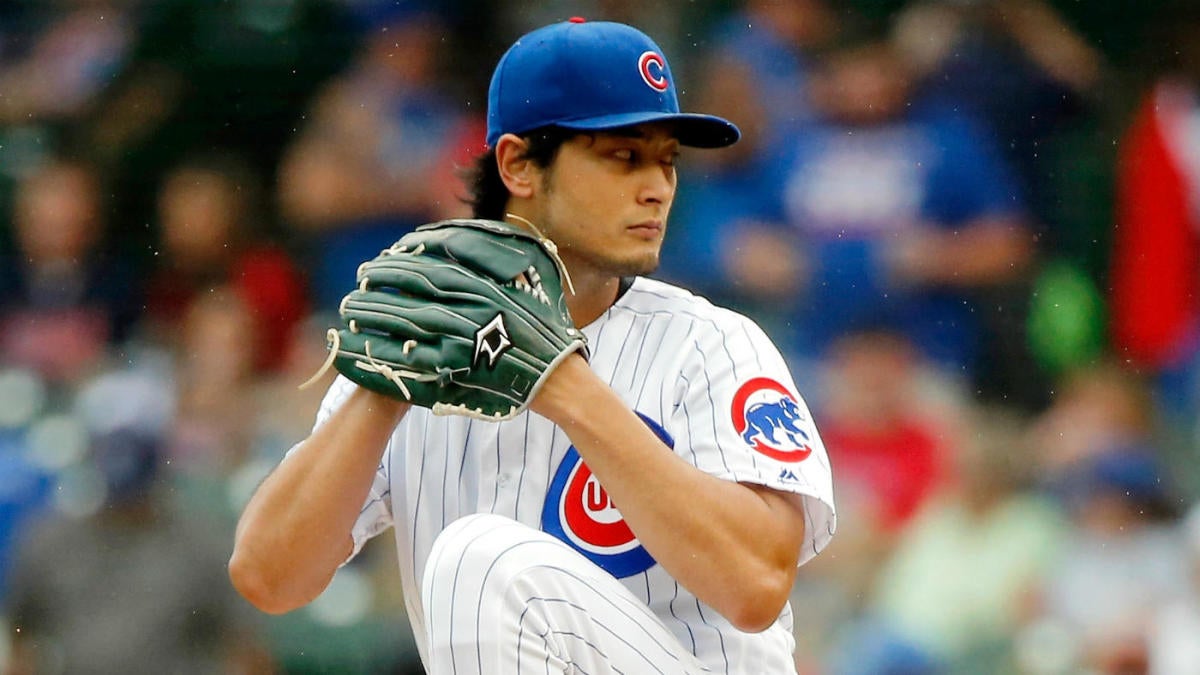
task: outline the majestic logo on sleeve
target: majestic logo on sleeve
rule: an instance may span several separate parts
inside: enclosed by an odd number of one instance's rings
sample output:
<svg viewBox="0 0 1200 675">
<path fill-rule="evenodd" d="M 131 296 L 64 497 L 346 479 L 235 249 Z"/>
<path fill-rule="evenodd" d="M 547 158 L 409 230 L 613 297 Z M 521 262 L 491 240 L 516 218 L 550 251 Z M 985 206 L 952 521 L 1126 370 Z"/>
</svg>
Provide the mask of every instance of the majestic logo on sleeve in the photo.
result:
<svg viewBox="0 0 1200 675">
<path fill-rule="evenodd" d="M 648 86 L 659 92 L 667 91 L 669 84 L 666 75 L 666 66 L 663 57 L 654 51 L 646 51 L 639 58 L 638 67 L 642 78 Z"/>
<path fill-rule="evenodd" d="M 731 413 L 734 428 L 745 442 L 761 454 L 783 462 L 799 462 L 807 458 L 812 452 L 809 436 L 804 429 L 804 414 L 794 395 L 784 386 L 770 378 L 760 377 L 749 380 L 738 389 L 733 399 Z"/>
<path fill-rule="evenodd" d="M 485 325 L 478 329 L 475 334 L 475 350 L 473 362 L 478 362 L 481 356 L 486 356 L 486 363 L 489 368 L 494 368 L 497 360 L 513 344 L 504 323 L 502 314 L 498 313 L 495 317 Z"/>
<path fill-rule="evenodd" d="M 562 541 L 618 579 L 644 572 L 656 562 L 639 542 L 602 486 L 584 462 L 575 448 L 571 445 L 552 480 L 542 513 L 542 529 Z M 674 440 L 659 424 L 638 412 L 643 421 L 669 446 L 673 447 Z"/>
</svg>

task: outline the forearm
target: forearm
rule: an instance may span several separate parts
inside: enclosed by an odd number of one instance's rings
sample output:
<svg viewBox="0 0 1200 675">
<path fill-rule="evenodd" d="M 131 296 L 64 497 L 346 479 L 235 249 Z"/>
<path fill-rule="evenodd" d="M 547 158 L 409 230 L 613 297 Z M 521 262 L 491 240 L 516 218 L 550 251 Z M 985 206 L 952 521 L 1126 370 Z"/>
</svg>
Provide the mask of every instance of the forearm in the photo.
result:
<svg viewBox="0 0 1200 675">
<path fill-rule="evenodd" d="M 383 452 L 394 427 L 409 407 L 358 388 L 330 419 L 294 450 L 258 488 L 239 519 L 230 566 L 230 576 L 237 590 L 260 609 L 273 613 L 281 613 L 306 604 L 322 591 L 352 549 L 351 529 L 367 496 Z"/>
<path fill-rule="evenodd" d="M 612 390 L 595 378 L 582 360 L 571 359 L 562 367 L 583 369 L 552 378 L 534 407 L 562 427 L 637 537 L 659 564 L 695 595 L 744 630 L 762 629 L 776 618 L 794 581 L 804 523 L 798 500 L 773 491 L 723 480 L 701 471 L 672 452 Z M 558 387 L 570 392 L 557 397 Z"/>
<path fill-rule="evenodd" d="M 969 286 L 982 286 L 1010 281 L 1019 277 L 1027 268 L 1033 253 L 1033 236 L 1023 224 L 1007 219 L 1000 218 L 981 221 L 973 227 L 966 228 L 960 235 L 946 237 L 943 260 L 954 261 L 947 274 L 949 282 Z"/>
<path fill-rule="evenodd" d="M 1017 278 L 1026 271 L 1034 251 L 1033 236 L 1023 223 L 1009 218 L 990 218 L 975 221 L 955 231 L 929 230 L 900 248 L 901 254 L 895 261 L 894 273 L 909 283 L 967 288 L 976 288 L 1007 282 Z"/>
</svg>

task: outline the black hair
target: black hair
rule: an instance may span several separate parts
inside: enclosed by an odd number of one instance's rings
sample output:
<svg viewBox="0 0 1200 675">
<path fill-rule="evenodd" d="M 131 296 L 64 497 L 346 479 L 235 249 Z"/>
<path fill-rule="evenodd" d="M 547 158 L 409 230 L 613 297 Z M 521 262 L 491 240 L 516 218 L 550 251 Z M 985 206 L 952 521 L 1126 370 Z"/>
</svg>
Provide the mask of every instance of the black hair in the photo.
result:
<svg viewBox="0 0 1200 675">
<path fill-rule="evenodd" d="M 464 201 L 472 207 L 473 218 L 503 220 L 510 194 L 500 175 L 494 148 L 490 148 L 463 172 L 464 182 L 468 185 L 470 193 Z M 551 165 L 563 144 L 581 132 L 554 126 L 547 126 L 520 135 L 528 143 L 524 157 L 543 169 Z"/>
</svg>

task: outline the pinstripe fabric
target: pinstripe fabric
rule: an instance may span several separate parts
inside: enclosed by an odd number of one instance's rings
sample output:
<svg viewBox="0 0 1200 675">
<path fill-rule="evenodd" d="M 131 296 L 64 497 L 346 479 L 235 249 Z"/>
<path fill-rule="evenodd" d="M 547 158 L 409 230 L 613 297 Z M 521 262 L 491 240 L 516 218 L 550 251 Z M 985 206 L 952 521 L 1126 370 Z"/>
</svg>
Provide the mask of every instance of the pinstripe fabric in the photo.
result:
<svg viewBox="0 0 1200 675">
<path fill-rule="evenodd" d="M 584 330 L 590 340 L 592 369 L 608 382 L 628 405 L 663 428 L 677 454 L 704 471 L 724 479 L 758 484 L 802 495 L 809 527 L 800 557 L 803 563 L 826 546 L 836 527 L 829 463 L 823 445 L 777 349 L 752 321 L 670 285 L 639 277 L 613 307 Z M 406 602 L 423 656 L 427 656 L 419 586 L 434 539 L 454 520 L 476 513 L 495 513 L 538 529 L 559 467 L 569 457 L 570 439 L 547 420 L 530 412 L 500 424 L 434 416 L 424 409 L 413 409 L 396 429 L 354 533 L 356 547 L 394 524 Z M 677 583 L 657 564 L 622 577 L 619 582 L 656 614 L 675 639 L 714 673 L 776 673 L 790 670 L 793 645 L 790 607 L 766 632 L 743 634 Z M 807 439 L 808 456 L 801 461 L 783 461 L 754 448 L 783 440 L 781 433 L 749 419 L 754 401 L 779 399 L 775 390 L 788 392 L 801 410 L 793 430 Z M 354 386 L 340 377 L 329 392 L 316 421 L 319 426 Z M 774 384 L 759 391 L 750 385 L 760 381 Z"/>
<path fill-rule="evenodd" d="M 427 666 L 431 673 L 460 675 L 552 673 L 585 673 L 676 674 L 708 672 L 642 602 L 623 585 L 553 537 L 499 515 L 478 514 L 460 519 L 447 528 L 432 547 L 422 586 L 422 604 L 430 609 L 425 621 L 430 643 Z"/>
</svg>

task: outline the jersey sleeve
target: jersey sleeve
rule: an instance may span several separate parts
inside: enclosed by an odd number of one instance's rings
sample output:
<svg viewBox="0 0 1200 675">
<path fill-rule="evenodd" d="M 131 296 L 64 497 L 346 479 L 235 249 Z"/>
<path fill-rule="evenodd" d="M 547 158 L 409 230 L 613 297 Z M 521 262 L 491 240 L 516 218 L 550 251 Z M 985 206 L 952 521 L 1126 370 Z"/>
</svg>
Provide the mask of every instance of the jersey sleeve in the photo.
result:
<svg viewBox="0 0 1200 675">
<path fill-rule="evenodd" d="M 352 528 L 353 549 L 343 565 L 356 557 L 368 540 L 387 530 L 393 523 L 390 471 L 392 447 L 390 442 L 381 459 L 365 501 L 356 521 Z M 314 422 L 313 431 L 319 429 L 346 400 L 353 391 L 356 385 L 351 381 L 339 375 L 330 387 L 322 401 Z M 284 462 L 293 453 L 295 446 L 285 455 Z"/>
<path fill-rule="evenodd" d="M 702 470 L 722 479 L 755 484 L 802 496 L 806 519 L 806 538 L 800 558 L 801 565 L 825 548 L 837 527 L 829 459 L 807 405 L 798 393 L 784 358 L 762 330 L 749 319 L 732 313 L 695 331 L 684 347 L 668 430 L 674 436 L 676 452 Z"/>
</svg>

